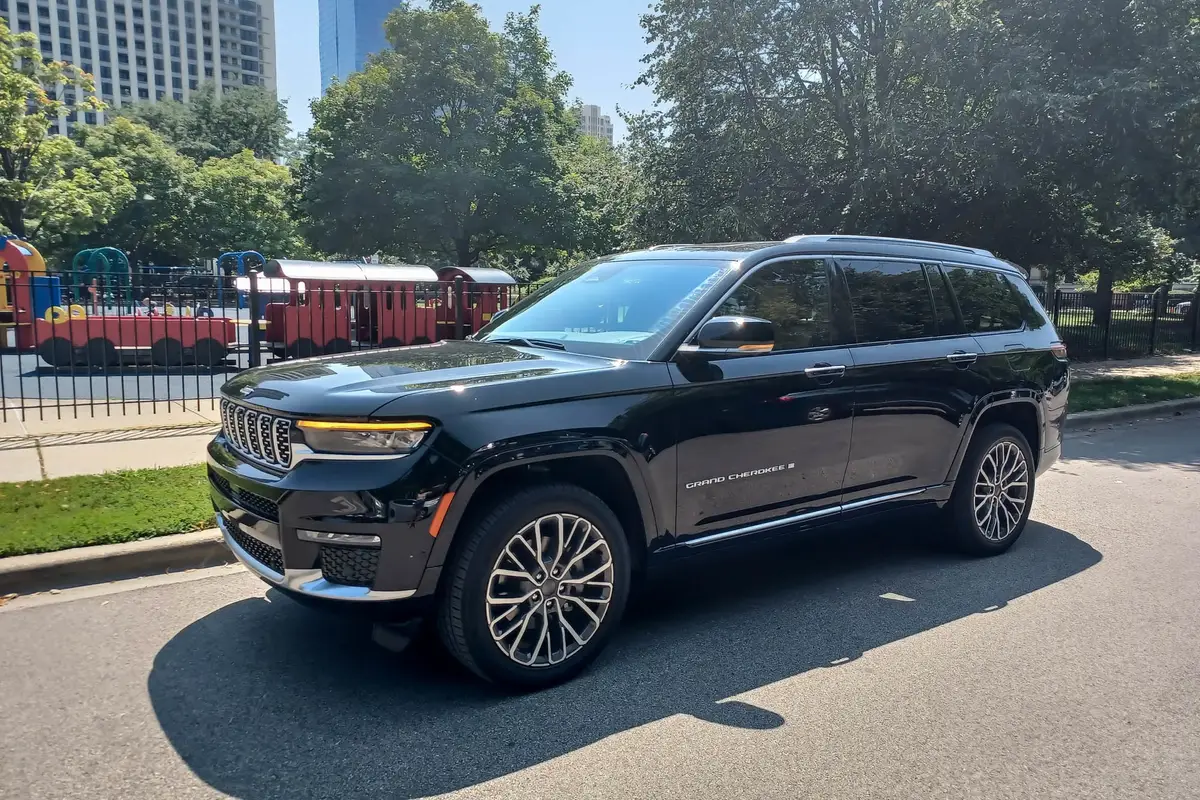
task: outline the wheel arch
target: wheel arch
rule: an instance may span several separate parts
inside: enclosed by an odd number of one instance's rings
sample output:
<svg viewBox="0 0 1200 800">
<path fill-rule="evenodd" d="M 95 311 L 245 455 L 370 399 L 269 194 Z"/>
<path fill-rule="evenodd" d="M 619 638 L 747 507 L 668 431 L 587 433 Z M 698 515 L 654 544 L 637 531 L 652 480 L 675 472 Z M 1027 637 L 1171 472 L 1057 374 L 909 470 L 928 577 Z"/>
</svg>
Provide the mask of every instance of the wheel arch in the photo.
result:
<svg viewBox="0 0 1200 800">
<path fill-rule="evenodd" d="M 989 424 L 1002 423 L 1012 425 L 1025 437 L 1033 456 L 1035 469 L 1041 458 L 1044 438 L 1044 413 L 1041 405 L 1032 394 L 1006 392 L 1002 395 L 982 402 L 973 412 L 953 462 L 951 471 L 947 478 L 947 483 L 953 483 L 957 478 L 964 459 L 976 432 Z"/>
<path fill-rule="evenodd" d="M 595 494 L 611 508 L 620 521 L 629 542 L 636 570 L 644 566 L 650 542 L 658 532 L 657 518 L 644 477 L 635 462 L 635 454 L 620 440 L 576 439 L 488 454 L 464 467 L 451 490 L 455 494 L 429 558 L 427 568 L 440 568 L 451 561 L 459 530 L 494 499 L 523 487 L 540 483 L 564 482 L 579 486 Z"/>
</svg>

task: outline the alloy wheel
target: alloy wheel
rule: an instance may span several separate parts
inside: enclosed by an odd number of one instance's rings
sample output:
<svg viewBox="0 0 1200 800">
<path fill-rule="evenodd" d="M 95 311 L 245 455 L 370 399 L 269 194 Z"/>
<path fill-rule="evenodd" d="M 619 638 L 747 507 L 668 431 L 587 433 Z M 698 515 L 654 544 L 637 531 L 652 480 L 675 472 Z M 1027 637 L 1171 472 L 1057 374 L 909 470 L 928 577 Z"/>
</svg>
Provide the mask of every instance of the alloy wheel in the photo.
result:
<svg viewBox="0 0 1200 800">
<path fill-rule="evenodd" d="M 563 513 L 542 516 L 522 528 L 508 541 L 489 574 L 485 603 L 489 630 L 494 642 L 509 659 L 527 668 L 556 666 L 576 654 L 598 631 L 613 597 L 614 564 L 610 547 L 602 531 L 585 517 Z"/>
<path fill-rule="evenodd" d="M 982 534 L 991 541 L 1001 542 L 1017 530 L 1024 516 L 1025 508 L 1029 498 L 1029 470 L 1027 460 L 1021 448 L 1012 441 L 1004 440 L 995 444 L 983 458 L 974 487 L 974 508 L 975 520 Z"/>
</svg>

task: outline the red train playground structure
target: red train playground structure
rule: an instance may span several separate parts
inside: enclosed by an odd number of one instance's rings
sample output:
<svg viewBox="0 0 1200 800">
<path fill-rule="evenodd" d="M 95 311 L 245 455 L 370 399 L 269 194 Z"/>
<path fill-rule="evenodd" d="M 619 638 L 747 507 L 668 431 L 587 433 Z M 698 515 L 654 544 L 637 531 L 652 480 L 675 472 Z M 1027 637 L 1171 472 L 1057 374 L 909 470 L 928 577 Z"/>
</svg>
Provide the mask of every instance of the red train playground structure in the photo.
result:
<svg viewBox="0 0 1200 800">
<path fill-rule="evenodd" d="M 371 348 L 419 344 L 468 336 L 517 300 L 527 290 L 501 269 L 447 267 L 438 271 L 419 265 L 376 265 L 348 262 L 267 261 L 262 271 L 236 277 L 231 288 L 225 276 L 189 275 L 186 282 L 134 271 L 100 274 L 76 272 L 45 275 L 38 260 L 25 258 L 13 243 L 6 243 L 4 279 L 7 327 L 13 329 L 17 352 L 35 351 L 51 367 L 81 367 L 91 370 L 132 365 L 223 367 L 232 354 L 248 355 L 239 365 L 259 366 L 267 353 L 282 360 Z M 223 308 L 221 300 L 237 296 L 239 308 Z"/>
<path fill-rule="evenodd" d="M 424 265 L 382 265 L 271 260 L 261 274 L 238 277 L 238 289 L 251 296 L 267 294 L 281 301 L 265 304 L 263 314 L 266 323 L 262 341 L 276 357 L 298 358 L 349 351 L 353 349 L 425 344 L 444 339 L 460 339 L 473 333 L 517 300 L 522 289 L 510 275 L 500 269 L 446 267 L 437 272 Z M 253 311 L 260 306 L 253 298 L 249 305 Z"/>
</svg>

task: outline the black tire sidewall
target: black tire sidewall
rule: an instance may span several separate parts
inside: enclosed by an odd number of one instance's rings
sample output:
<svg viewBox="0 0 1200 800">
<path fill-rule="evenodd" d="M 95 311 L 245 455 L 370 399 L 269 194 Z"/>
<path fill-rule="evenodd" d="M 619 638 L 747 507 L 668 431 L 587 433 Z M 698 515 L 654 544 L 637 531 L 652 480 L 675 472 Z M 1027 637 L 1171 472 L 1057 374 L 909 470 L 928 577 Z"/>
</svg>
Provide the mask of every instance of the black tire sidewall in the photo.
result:
<svg viewBox="0 0 1200 800">
<path fill-rule="evenodd" d="M 970 553 L 980 555 L 998 554 L 1006 551 L 1020 538 L 1027 524 L 1034 501 L 1036 485 L 1036 464 L 1029 444 L 1018 430 L 1007 424 L 994 424 L 986 427 L 974 437 L 958 478 L 952 503 L 952 523 L 959 545 Z M 975 518 L 973 489 L 984 458 L 991 449 L 1003 441 L 1009 441 L 1017 445 L 1026 461 L 1028 476 L 1027 497 L 1017 529 L 1003 540 L 997 541 L 990 539 L 983 534 Z"/>
<path fill-rule="evenodd" d="M 485 528 L 477 532 L 480 539 L 466 568 L 462 599 L 463 632 L 470 656 L 479 672 L 494 682 L 517 688 L 534 689 L 554 685 L 570 678 L 585 668 L 600 654 L 622 617 L 628 600 L 631 577 L 631 560 L 627 538 L 616 516 L 597 496 L 577 487 L 559 484 L 540 487 L 521 493 L 510 500 L 498 515 L 486 517 L 483 521 Z M 581 650 L 561 664 L 548 667 L 532 668 L 518 665 L 502 653 L 491 637 L 486 620 L 485 601 L 489 574 L 502 549 L 521 528 L 540 517 L 555 513 L 567 513 L 582 516 L 599 527 L 607 542 L 614 564 L 614 583 L 612 600 L 599 629 Z"/>
</svg>

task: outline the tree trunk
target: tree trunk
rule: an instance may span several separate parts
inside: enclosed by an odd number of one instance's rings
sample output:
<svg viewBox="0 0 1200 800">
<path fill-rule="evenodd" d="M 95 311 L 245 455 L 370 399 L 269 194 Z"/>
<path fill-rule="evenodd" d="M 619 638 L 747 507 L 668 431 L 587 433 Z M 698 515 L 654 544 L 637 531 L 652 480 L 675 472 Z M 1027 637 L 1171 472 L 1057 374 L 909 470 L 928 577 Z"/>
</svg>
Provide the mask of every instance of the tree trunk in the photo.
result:
<svg viewBox="0 0 1200 800">
<path fill-rule="evenodd" d="M 23 211 L 25 209 L 19 204 L 11 201 L 0 204 L 0 220 L 9 230 L 15 236 L 24 241 L 27 233 Z"/>
<path fill-rule="evenodd" d="M 457 266 L 461 268 L 472 267 L 471 244 L 469 236 L 465 236 L 455 240 L 457 262 Z"/>
<path fill-rule="evenodd" d="M 1099 272 L 1093 319 L 1094 324 L 1103 328 L 1108 326 L 1111 319 L 1113 287 L 1113 276 L 1110 268 L 1101 268 Z"/>
</svg>

